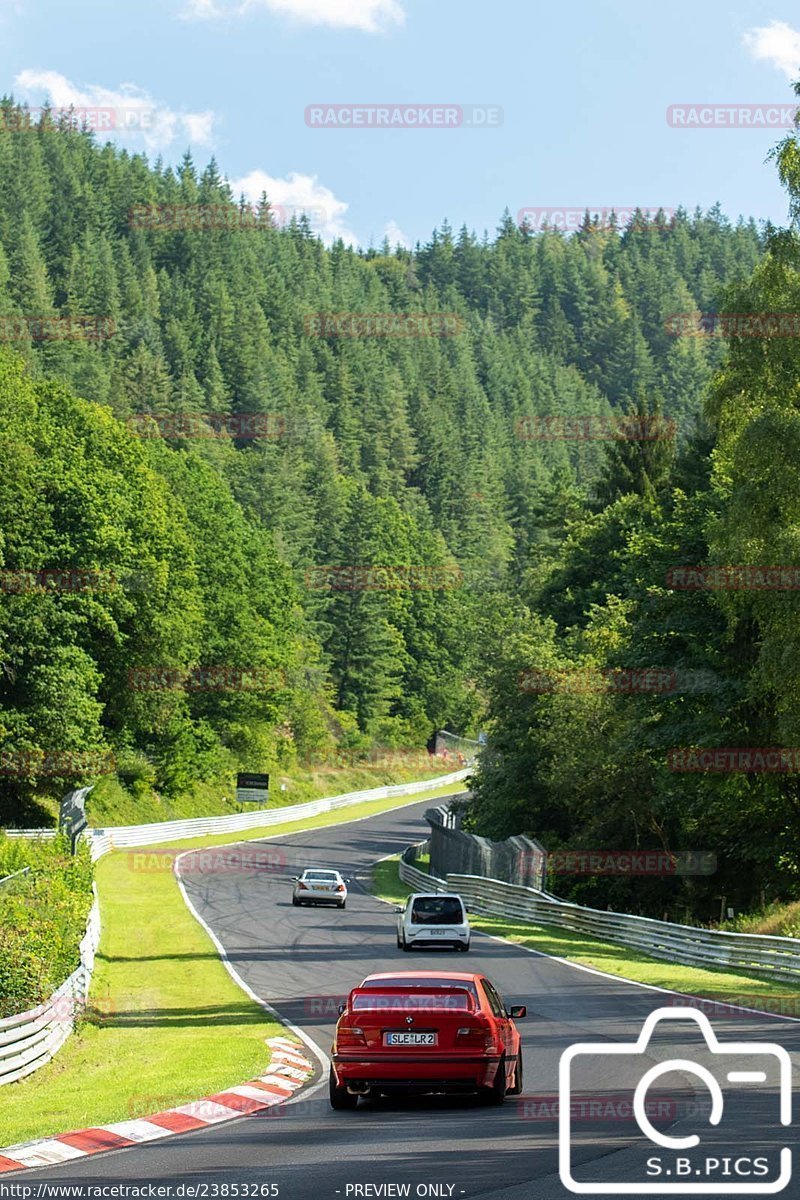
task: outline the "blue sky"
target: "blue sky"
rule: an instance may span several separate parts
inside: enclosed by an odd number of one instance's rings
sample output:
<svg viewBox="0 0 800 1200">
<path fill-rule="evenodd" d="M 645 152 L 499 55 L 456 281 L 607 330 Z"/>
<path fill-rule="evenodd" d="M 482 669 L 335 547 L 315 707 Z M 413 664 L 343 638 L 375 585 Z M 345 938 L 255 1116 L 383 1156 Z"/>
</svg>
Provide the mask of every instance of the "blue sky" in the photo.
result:
<svg viewBox="0 0 800 1200">
<path fill-rule="evenodd" d="M 0 58 L 4 90 L 37 106 L 45 100 L 118 110 L 113 137 L 121 144 L 176 162 L 189 145 L 199 166 L 215 153 L 223 174 L 254 198 L 264 186 L 278 205 L 313 209 L 314 224 L 326 238 L 339 234 L 364 245 L 390 237 L 413 245 L 444 219 L 492 234 L 504 209 L 707 206 L 719 200 L 725 213 L 786 222 L 787 203 L 767 154 L 782 132 L 763 128 L 676 128 L 667 124 L 666 109 L 673 104 L 790 104 L 792 79 L 800 75 L 800 38 L 788 7 L 748 0 L 735 4 L 674 0 L 668 5 L 647 5 L 635 0 L 575 0 L 570 4 L 545 4 L 535 0 L 276 0 L 0 0 Z M 502 111 L 502 121 L 487 128 L 318 128 L 307 125 L 304 110 L 312 104 L 401 104 L 486 105 Z"/>
</svg>

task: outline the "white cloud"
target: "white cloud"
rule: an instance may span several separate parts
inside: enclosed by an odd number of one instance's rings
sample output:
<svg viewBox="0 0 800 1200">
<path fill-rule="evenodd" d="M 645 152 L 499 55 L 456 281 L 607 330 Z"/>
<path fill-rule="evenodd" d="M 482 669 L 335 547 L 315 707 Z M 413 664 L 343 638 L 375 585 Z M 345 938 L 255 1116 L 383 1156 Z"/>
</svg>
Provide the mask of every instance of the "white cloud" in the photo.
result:
<svg viewBox="0 0 800 1200">
<path fill-rule="evenodd" d="M 372 33 L 381 32 L 393 25 L 402 25 L 405 19 L 405 13 L 400 0 L 236 0 L 232 3 L 214 0 L 187 0 L 182 15 L 190 19 L 207 19 L 229 15 L 240 15 L 261 8 L 278 15 L 290 18 L 306 24 L 325 25 L 337 28 L 353 28 Z"/>
<path fill-rule="evenodd" d="M 279 224 L 288 224 L 293 216 L 299 216 L 303 212 L 308 215 L 312 229 L 327 243 L 340 237 L 348 244 L 357 245 L 357 238 L 346 226 L 344 218 L 349 205 L 338 199 L 330 189 L 319 183 L 318 177 L 291 171 L 286 178 L 273 177 L 257 168 L 241 178 L 229 181 L 235 200 L 242 194 L 253 204 L 257 203 L 262 193 L 266 193 Z"/>
<path fill-rule="evenodd" d="M 752 28 L 744 34 L 743 41 L 750 54 L 757 60 L 765 60 L 782 72 L 792 81 L 796 80 L 800 74 L 800 31 L 794 29 L 785 22 L 773 21 L 770 25 Z"/>
<path fill-rule="evenodd" d="M 215 116 L 212 112 L 178 112 L 153 99 L 146 91 L 131 83 L 124 83 L 116 90 L 93 84 L 85 85 L 81 88 L 56 71 L 25 69 L 14 80 L 15 94 L 32 104 L 49 101 L 55 109 L 75 108 L 77 119 L 86 121 L 100 136 L 139 144 L 151 152 L 162 151 L 179 139 L 198 146 L 210 143 Z"/>
<path fill-rule="evenodd" d="M 384 235 L 389 241 L 392 248 L 399 244 L 403 247 L 408 249 L 412 246 L 410 240 L 400 228 L 394 220 L 390 220 L 387 224 L 384 231 Z"/>
</svg>

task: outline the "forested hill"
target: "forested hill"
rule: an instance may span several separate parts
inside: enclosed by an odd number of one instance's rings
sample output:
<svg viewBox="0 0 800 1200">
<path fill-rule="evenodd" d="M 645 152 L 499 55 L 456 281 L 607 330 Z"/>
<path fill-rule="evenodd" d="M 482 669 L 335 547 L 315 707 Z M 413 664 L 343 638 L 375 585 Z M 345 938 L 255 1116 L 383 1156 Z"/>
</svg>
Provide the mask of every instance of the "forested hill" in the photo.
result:
<svg viewBox="0 0 800 1200">
<path fill-rule="evenodd" d="M 176 170 L 96 143 L 89 133 L 19 120 L 6 100 L 0 128 L 0 325 L 4 342 L 0 404 L 0 748 L 5 811 L 13 815 L 31 794 L 74 782 L 74 771 L 52 767 L 60 755 L 110 752 L 130 772 L 147 771 L 166 792 L 254 761 L 263 766 L 373 745 L 422 746 L 437 726 L 474 734 L 485 709 L 484 665 L 497 651 L 497 633 L 553 558 L 569 522 L 619 494 L 621 478 L 646 493 L 665 443 L 633 443 L 634 462 L 612 464 L 602 440 L 532 437 L 538 417 L 604 422 L 631 409 L 670 417 L 687 436 L 725 347 L 719 339 L 670 336 L 669 314 L 715 310 L 726 285 L 750 277 L 764 250 L 754 223 L 732 225 L 717 211 L 635 220 L 624 230 L 587 225 L 573 237 L 518 228 L 507 214 L 490 238 L 443 225 L 423 247 L 355 250 L 340 243 L 325 248 L 304 220 L 277 229 L 266 203 L 243 213 L 213 162 L 201 171 L 187 157 Z M 403 314 L 403 337 L 361 330 L 323 323 L 325 313 Z M 391 586 L 348 585 L 322 567 L 391 568 Z M 96 572 L 75 586 L 55 586 L 40 573 L 53 569 Z M 564 577 L 563 621 L 582 619 L 572 579 Z M 203 686 L 211 669 L 247 675 L 246 686 Z M 602 601 L 603 586 L 580 594 Z M 404 314 L 427 314 L 414 328 Z"/>
</svg>

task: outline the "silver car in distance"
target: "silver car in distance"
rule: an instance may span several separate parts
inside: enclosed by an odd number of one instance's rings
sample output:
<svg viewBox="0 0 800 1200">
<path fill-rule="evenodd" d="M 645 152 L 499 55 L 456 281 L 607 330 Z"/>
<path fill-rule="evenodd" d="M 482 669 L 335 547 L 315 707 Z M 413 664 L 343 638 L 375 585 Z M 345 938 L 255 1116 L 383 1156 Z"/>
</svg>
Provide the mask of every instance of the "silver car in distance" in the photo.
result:
<svg viewBox="0 0 800 1200">
<path fill-rule="evenodd" d="M 333 904 L 342 909 L 346 907 L 347 889 L 345 881 L 338 871 L 330 869 L 314 868 L 307 868 L 302 875 L 294 879 L 292 903 L 295 907 L 304 904 Z"/>
</svg>

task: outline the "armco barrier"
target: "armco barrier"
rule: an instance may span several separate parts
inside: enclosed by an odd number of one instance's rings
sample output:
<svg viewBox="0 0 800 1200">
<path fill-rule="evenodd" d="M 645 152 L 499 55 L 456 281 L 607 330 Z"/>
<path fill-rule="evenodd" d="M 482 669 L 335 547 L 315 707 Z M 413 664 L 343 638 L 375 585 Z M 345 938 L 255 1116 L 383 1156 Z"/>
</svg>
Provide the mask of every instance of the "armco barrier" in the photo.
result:
<svg viewBox="0 0 800 1200">
<path fill-rule="evenodd" d="M 0 1086 L 17 1081 L 32 1073 L 50 1061 L 64 1043 L 73 1029 L 75 1020 L 84 1009 L 88 995 L 100 932 L 100 920 L 96 894 L 88 920 L 86 933 L 80 945 L 80 966 L 47 1001 L 32 1010 L 0 1020 Z"/>
<path fill-rule="evenodd" d="M 450 874 L 444 879 L 427 875 L 411 865 L 403 856 L 400 863 L 400 878 L 410 886 L 427 891 L 447 890 L 461 894 L 468 908 L 477 913 L 510 917 L 561 928 L 600 940 L 625 945 L 657 958 L 690 965 L 745 972 L 779 980 L 800 982 L 800 940 L 786 937 L 744 934 L 704 929 L 636 916 L 593 909 L 557 900 L 533 889 L 477 876 Z M 422 847 L 409 847 L 417 852 Z"/>
</svg>

